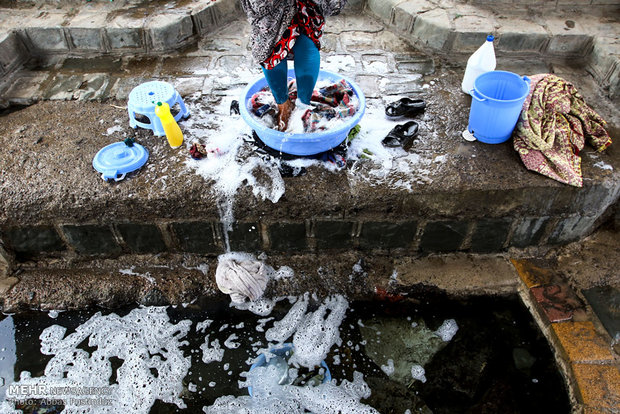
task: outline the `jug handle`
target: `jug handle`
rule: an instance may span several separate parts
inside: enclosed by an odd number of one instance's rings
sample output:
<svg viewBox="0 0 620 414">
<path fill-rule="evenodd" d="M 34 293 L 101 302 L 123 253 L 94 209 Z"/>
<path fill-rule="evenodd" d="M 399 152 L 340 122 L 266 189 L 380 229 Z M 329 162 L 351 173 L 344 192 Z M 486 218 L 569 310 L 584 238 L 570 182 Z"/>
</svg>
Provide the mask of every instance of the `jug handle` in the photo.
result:
<svg viewBox="0 0 620 414">
<path fill-rule="evenodd" d="M 528 87 L 528 90 L 531 84 L 531 79 L 529 77 L 525 76 L 523 76 L 522 79 L 527 83 Z"/>
<path fill-rule="evenodd" d="M 476 90 L 474 89 L 473 88 L 470 92 L 470 94 L 472 97 L 473 98 L 480 102 L 486 101 L 486 98 L 478 96 Z"/>
</svg>

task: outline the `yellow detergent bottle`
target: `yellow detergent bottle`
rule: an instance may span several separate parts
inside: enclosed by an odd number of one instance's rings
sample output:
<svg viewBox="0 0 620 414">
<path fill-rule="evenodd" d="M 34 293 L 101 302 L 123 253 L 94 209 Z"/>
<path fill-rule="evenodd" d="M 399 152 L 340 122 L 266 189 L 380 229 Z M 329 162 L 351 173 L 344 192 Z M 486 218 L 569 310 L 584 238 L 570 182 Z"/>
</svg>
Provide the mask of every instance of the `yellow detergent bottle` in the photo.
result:
<svg viewBox="0 0 620 414">
<path fill-rule="evenodd" d="M 172 115 L 170 111 L 170 107 L 167 103 L 157 102 L 155 113 L 161 121 L 163 128 L 169 144 L 173 148 L 177 148 L 181 146 L 183 142 L 183 135 L 181 129 Z"/>
</svg>

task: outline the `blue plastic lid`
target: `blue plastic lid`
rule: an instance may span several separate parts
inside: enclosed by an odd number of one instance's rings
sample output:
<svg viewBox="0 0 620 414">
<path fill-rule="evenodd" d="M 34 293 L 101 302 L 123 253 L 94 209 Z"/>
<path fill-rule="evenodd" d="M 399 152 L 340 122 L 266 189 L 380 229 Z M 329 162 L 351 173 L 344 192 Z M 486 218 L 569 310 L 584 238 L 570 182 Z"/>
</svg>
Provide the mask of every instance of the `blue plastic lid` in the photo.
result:
<svg viewBox="0 0 620 414">
<path fill-rule="evenodd" d="M 131 147 L 122 142 L 116 142 L 105 147 L 98 151 L 93 160 L 93 166 L 97 171 L 101 173 L 104 180 L 114 179 L 115 181 L 119 181 L 123 179 L 127 173 L 134 171 L 142 167 L 148 159 L 149 155 L 147 150 L 141 145 L 134 143 Z"/>
<path fill-rule="evenodd" d="M 492 41 L 494 40 L 494 36 L 492 35 L 488 35 L 487 37 L 487 41 L 493 42 Z"/>
</svg>

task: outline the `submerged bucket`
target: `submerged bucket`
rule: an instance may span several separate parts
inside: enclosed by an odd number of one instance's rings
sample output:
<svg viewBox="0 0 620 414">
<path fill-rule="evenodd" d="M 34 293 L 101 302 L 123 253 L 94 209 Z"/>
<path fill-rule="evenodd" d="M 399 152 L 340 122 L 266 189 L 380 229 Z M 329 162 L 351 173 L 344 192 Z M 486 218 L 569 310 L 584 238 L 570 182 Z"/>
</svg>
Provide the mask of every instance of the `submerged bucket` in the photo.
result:
<svg viewBox="0 0 620 414">
<path fill-rule="evenodd" d="M 529 94 L 530 80 L 526 75 L 522 77 L 514 73 L 505 71 L 491 71 L 478 76 L 474 83 L 474 88 L 471 92 L 472 98 L 469 119 L 468 130 L 478 140 L 485 143 L 494 144 L 505 142 L 509 139 L 520 115 L 524 101 Z"/>
</svg>

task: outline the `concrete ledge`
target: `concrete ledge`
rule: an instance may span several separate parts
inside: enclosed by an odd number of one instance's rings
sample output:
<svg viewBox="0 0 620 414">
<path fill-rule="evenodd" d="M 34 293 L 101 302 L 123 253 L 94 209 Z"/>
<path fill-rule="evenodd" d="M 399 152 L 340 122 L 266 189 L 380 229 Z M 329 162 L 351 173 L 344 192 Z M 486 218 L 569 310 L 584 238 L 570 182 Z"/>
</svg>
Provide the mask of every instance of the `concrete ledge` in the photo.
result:
<svg viewBox="0 0 620 414">
<path fill-rule="evenodd" d="M 0 74 L 7 74 L 22 65 L 29 57 L 28 52 L 20 37 L 14 32 L 8 33 L 0 33 Z"/>
<path fill-rule="evenodd" d="M 409 189 L 375 185 L 365 178 L 373 164 L 360 162 L 354 171 L 330 173 L 318 167 L 305 176 L 285 179 L 286 195 L 276 203 L 256 199 L 249 188 L 241 187 L 233 207 L 235 224 L 229 236 L 231 249 L 258 252 L 316 252 L 355 249 L 371 252 L 402 254 L 431 254 L 437 252 L 501 252 L 511 248 L 565 244 L 592 233 L 620 197 L 620 152 L 611 150 L 594 158 L 583 152 L 583 170 L 587 177 L 584 188 L 569 187 L 525 170 L 509 143 L 501 145 L 465 144 L 460 140 L 424 132 L 428 138 L 414 151 L 424 158 L 442 154 L 449 163 L 429 163 L 428 180 L 419 182 Z M 108 86 L 107 76 L 67 75 L 59 90 L 49 90 L 49 98 L 59 99 L 15 112 L 3 118 L 12 125 L 26 125 L 35 136 L 43 136 L 42 141 L 28 142 L 4 137 L 3 149 L 12 156 L 0 163 L 5 178 L 0 188 L 0 236 L 7 250 L 18 257 L 69 257 L 84 259 L 150 252 L 189 253 L 216 256 L 224 251 L 224 232 L 221 226 L 216 193 L 202 177 L 188 170 L 184 163 L 189 154 L 173 150 L 148 130 L 131 130 L 124 107 L 90 102 L 61 101 L 80 94 L 97 93 Z M 155 155 L 146 167 L 115 186 L 102 181 L 91 165 L 96 150 L 110 143 L 108 128 L 123 123 L 121 134 L 133 135 Z M 425 127 L 444 132 L 454 125 L 466 125 L 467 96 L 450 92 L 452 103 L 447 108 L 442 93 L 428 93 Z M 162 177 L 183 177 L 184 185 L 163 185 Z M 204 60 L 200 56 L 179 65 L 186 65 L 202 68 Z M 107 62 L 110 72 L 122 70 L 119 62 Z M 436 91 L 452 91 L 456 85 L 438 85 Z M 189 106 L 205 104 L 201 101 L 186 101 Z M 595 167 L 598 160 L 613 168 Z M 73 114 L 72 122 L 65 122 L 65 115 Z M 45 113 L 44 122 L 32 118 Z M 48 125 L 64 125 L 59 129 L 50 129 Z M 100 241 L 89 246 L 90 237 Z M 37 154 L 34 165 L 29 154 Z M 60 92 L 71 89 L 69 97 Z M 102 122 L 91 122 L 93 115 Z"/>
<path fill-rule="evenodd" d="M 295 273 L 295 277 L 270 280 L 266 293 L 267 297 L 298 295 L 310 292 L 323 296 L 335 293 L 343 294 L 353 299 L 367 299 L 375 296 L 379 290 L 394 295 L 409 295 L 430 290 L 455 296 L 515 294 L 519 279 L 507 259 L 497 256 L 474 256 L 463 254 L 419 258 L 408 256 L 394 258 L 384 255 L 369 255 L 352 252 L 330 253 L 294 255 L 287 253 L 269 255 L 265 262 L 272 267 L 289 266 Z M 203 297 L 225 297 L 217 288 L 215 281 L 216 259 L 187 253 L 182 255 L 165 253 L 158 255 L 124 255 L 111 260 L 98 259 L 81 263 L 69 269 L 51 265 L 44 270 L 35 268 L 24 268 L 17 279 L 13 278 L 5 291 L 0 290 L 0 305 L 5 313 L 27 309 L 81 309 L 94 305 L 114 307 L 150 301 L 157 292 L 158 305 L 187 303 Z"/>
<path fill-rule="evenodd" d="M 583 60 L 589 65 L 598 82 L 607 89 L 611 98 L 617 97 L 620 90 L 620 66 L 617 36 L 612 34 L 618 32 L 620 24 L 613 22 L 598 25 L 585 17 L 580 20 L 566 18 L 563 14 L 560 18 L 554 14 L 534 20 L 514 10 L 513 15 L 503 9 L 500 2 L 481 0 L 461 5 L 459 1 L 438 3 L 427 0 L 402 0 L 376 1 L 368 0 L 367 9 L 387 26 L 413 43 L 449 56 L 454 59 L 463 61 L 484 42 L 486 35 L 494 33 L 496 51 L 504 55 L 514 55 Z M 511 10 L 518 6 L 530 7 L 534 5 L 543 9 L 559 7 L 585 7 L 595 5 L 589 0 L 570 2 L 552 2 L 548 7 L 535 1 L 524 0 L 517 3 L 505 2 L 505 7 Z M 594 16 L 590 18 L 600 20 Z"/>
<path fill-rule="evenodd" d="M 575 58 L 587 61 L 596 78 L 608 91 L 611 98 L 617 97 L 620 89 L 620 66 L 615 34 L 619 25 L 610 21 L 601 25 L 593 24 L 587 18 L 566 18 L 561 14 L 562 8 L 587 7 L 589 12 L 600 7 L 615 7 L 604 1 L 554 1 L 544 5 L 526 0 L 513 4 L 492 2 L 483 0 L 463 4 L 457 0 L 438 3 L 432 0 L 367 0 L 364 7 L 393 30 L 412 42 L 462 61 L 481 44 L 487 34 L 492 33 L 497 36 L 496 49 L 500 53 L 569 59 Z M 165 13 L 147 5 L 132 5 L 127 10 L 117 6 L 90 4 L 80 9 L 74 14 L 48 10 L 35 16 L 11 11 L 6 30 L 19 36 L 23 47 L 13 42 L 4 58 L 13 64 L 0 63 L 5 73 L 14 70 L 25 55 L 45 53 L 57 54 L 62 53 L 77 54 L 110 53 L 120 55 L 131 53 L 153 54 L 172 51 L 189 45 L 242 15 L 239 3 L 235 0 L 216 0 L 207 4 L 191 3 Z M 518 10 L 535 5 L 543 11 L 558 8 L 556 12 L 535 20 Z M 358 11 L 364 3 L 360 0 L 351 5 L 347 10 Z M 136 8 L 144 7 L 144 13 L 136 13 Z"/>
</svg>

